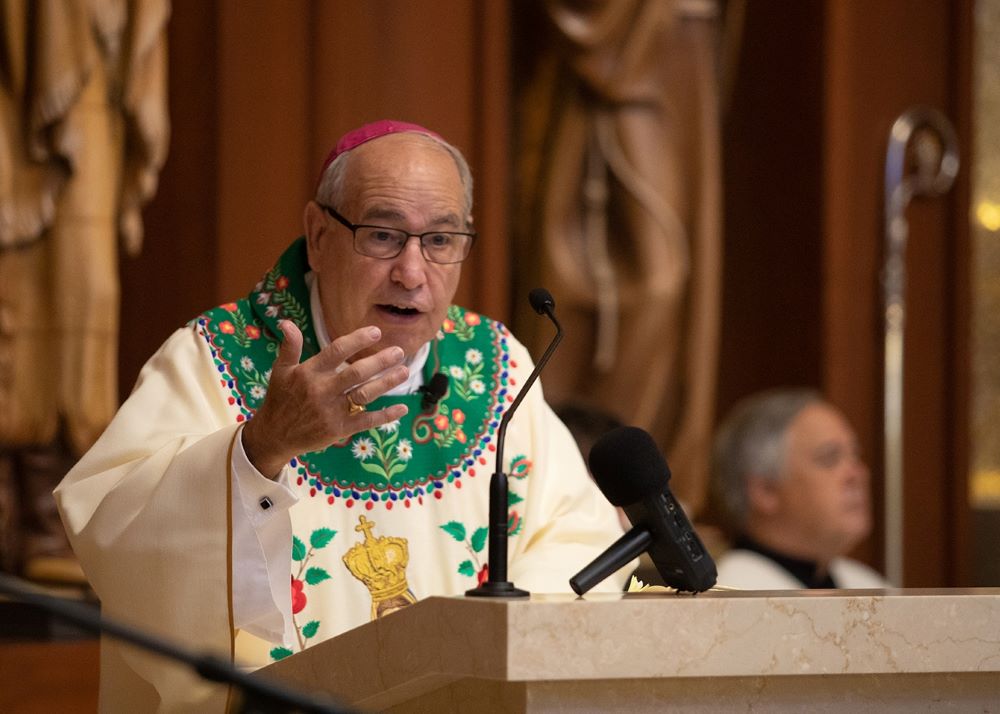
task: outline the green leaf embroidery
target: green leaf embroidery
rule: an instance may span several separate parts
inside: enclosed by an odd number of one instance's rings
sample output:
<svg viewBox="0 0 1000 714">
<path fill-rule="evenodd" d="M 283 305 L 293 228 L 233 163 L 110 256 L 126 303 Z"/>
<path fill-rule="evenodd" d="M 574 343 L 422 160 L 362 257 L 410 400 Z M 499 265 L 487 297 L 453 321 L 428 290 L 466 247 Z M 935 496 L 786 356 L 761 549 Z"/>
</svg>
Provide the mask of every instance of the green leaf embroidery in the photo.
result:
<svg viewBox="0 0 1000 714">
<path fill-rule="evenodd" d="M 391 466 L 388 472 L 388 476 L 391 477 L 402 472 L 406 469 L 407 463 L 396 463 Z"/>
<path fill-rule="evenodd" d="M 321 549 L 328 545 L 336 534 L 336 531 L 328 528 L 321 528 L 313 531 L 310 537 L 310 545 L 316 550 Z"/>
<path fill-rule="evenodd" d="M 463 542 L 466 537 L 466 527 L 461 523 L 456 521 L 452 521 L 439 527 L 451 535 L 456 541 Z"/>
<path fill-rule="evenodd" d="M 311 567 L 307 569 L 304 580 L 308 585 L 315 585 L 331 577 L 325 569 L 317 567 Z"/>
<path fill-rule="evenodd" d="M 360 464 L 363 469 L 367 472 L 382 476 L 386 476 L 385 468 L 382 464 L 378 464 L 367 461 L 362 461 Z"/>
<path fill-rule="evenodd" d="M 479 527 L 474 533 L 471 538 L 471 544 L 474 552 L 478 553 L 482 551 L 486 543 L 488 535 L 488 527 Z"/>
<path fill-rule="evenodd" d="M 276 647 L 270 650 L 270 655 L 273 660 L 278 661 L 292 655 L 293 651 L 287 648 L 281 647 Z"/>
<path fill-rule="evenodd" d="M 512 506 L 523 501 L 523 497 L 522 497 L 513 491 L 508 491 L 508 505 Z"/>
<path fill-rule="evenodd" d="M 303 637 L 307 639 L 311 638 L 315 636 L 320 626 L 320 622 L 316 620 L 313 620 L 304 625 L 301 630 Z"/>
<path fill-rule="evenodd" d="M 303 542 L 297 537 L 293 535 L 293 540 L 292 557 L 294 561 L 299 562 L 303 561 L 306 556 L 306 548 Z"/>
<path fill-rule="evenodd" d="M 463 575 L 469 576 L 473 576 L 477 573 L 473 564 L 470 560 L 466 560 L 459 564 L 458 572 Z"/>
</svg>

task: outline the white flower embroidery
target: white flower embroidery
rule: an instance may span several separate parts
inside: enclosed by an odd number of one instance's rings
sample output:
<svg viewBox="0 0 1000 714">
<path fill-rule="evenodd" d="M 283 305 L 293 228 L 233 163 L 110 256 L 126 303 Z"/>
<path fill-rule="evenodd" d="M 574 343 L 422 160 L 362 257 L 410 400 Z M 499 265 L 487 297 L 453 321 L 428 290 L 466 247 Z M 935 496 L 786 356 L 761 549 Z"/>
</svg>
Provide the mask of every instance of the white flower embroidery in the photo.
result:
<svg viewBox="0 0 1000 714">
<path fill-rule="evenodd" d="M 254 368 L 254 363 L 252 359 L 248 356 L 243 356 L 240 361 L 241 366 L 244 370 L 249 371 Z"/>
<path fill-rule="evenodd" d="M 271 375 L 272 370 L 270 369 L 269 369 L 264 372 L 263 376 L 265 380 L 269 382 Z"/>
<path fill-rule="evenodd" d="M 406 438 L 400 440 L 396 448 L 399 458 L 403 461 L 409 461 L 413 455 L 413 448 L 411 442 Z"/>
<path fill-rule="evenodd" d="M 267 390 L 259 385 L 253 385 L 250 389 L 250 395 L 255 399 L 262 399 L 266 394 Z"/>
<path fill-rule="evenodd" d="M 454 365 L 449 368 L 449 372 L 452 377 L 456 379 L 462 379 L 464 376 L 464 372 L 462 368 Z"/>
<path fill-rule="evenodd" d="M 398 430 L 399 426 L 399 420 L 389 422 L 378 427 L 379 430 L 384 433 L 392 433 Z"/>
<path fill-rule="evenodd" d="M 478 395 L 484 394 L 485 390 L 485 385 L 483 381 L 479 379 L 475 379 L 470 382 L 469 387 L 472 392 Z"/>
<path fill-rule="evenodd" d="M 468 349 L 465 355 L 465 358 L 468 363 L 473 365 L 478 364 L 482 361 L 482 354 L 479 350 L 475 349 Z"/>
<path fill-rule="evenodd" d="M 270 298 L 271 293 L 267 292 L 260 292 L 257 297 L 258 304 L 267 304 Z"/>
<path fill-rule="evenodd" d="M 274 305 L 269 305 L 265 311 L 266 316 L 271 317 L 276 317 L 280 312 L 280 306 Z"/>
<path fill-rule="evenodd" d="M 357 459 L 363 461 L 373 455 L 374 451 L 374 445 L 370 438 L 363 437 L 354 441 L 352 445 L 352 454 Z"/>
</svg>

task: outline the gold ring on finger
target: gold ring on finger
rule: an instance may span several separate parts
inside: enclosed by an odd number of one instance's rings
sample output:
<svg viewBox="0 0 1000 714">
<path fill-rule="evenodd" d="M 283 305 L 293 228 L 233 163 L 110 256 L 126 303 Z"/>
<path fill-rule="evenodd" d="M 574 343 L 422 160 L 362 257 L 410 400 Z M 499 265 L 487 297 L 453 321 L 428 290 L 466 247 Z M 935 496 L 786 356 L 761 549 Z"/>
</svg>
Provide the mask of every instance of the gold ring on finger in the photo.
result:
<svg viewBox="0 0 1000 714">
<path fill-rule="evenodd" d="M 344 394 L 347 400 L 348 414 L 351 415 L 356 415 L 365 412 L 366 410 L 365 406 L 354 401 L 350 392 Z"/>
</svg>

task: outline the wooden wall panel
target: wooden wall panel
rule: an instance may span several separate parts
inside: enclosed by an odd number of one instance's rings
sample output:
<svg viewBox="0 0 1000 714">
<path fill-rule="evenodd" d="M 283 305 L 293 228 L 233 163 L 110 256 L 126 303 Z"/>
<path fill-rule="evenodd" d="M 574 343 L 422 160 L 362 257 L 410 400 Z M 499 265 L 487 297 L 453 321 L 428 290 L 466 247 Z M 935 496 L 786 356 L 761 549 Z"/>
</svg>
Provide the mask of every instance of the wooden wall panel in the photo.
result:
<svg viewBox="0 0 1000 714">
<path fill-rule="evenodd" d="M 897 115 L 916 103 L 932 106 L 954 116 L 951 83 L 955 68 L 951 61 L 955 41 L 950 2 L 912 3 L 896 0 L 877 3 L 827 2 L 826 64 L 827 68 L 825 157 L 824 388 L 841 405 L 858 428 L 862 445 L 873 466 L 877 494 L 882 493 L 882 422 L 883 329 L 879 278 L 883 259 L 883 170 L 889 130 Z M 951 532 L 950 494 L 958 469 L 950 449 L 951 412 L 960 407 L 949 399 L 953 389 L 950 356 L 953 350 L 950 307 L 955 267 L 950 246 L 955 237 L 949 215 L 955 194 L 943 199 L 913 203 L 909 212 L 910 238 L 907 253 L 907 323 L 904 376 L 905 585 L 915 587 L 947 584 L 951 554 L 945 534 Z M 882 539 L 877 537 L 869 559 L 882 563 Z"/>
<path fill-rule="evenodd" d="M 216 206 L 218 255 L 216 303 L 245 296 L 291 240 L 302 233 L 302 210 L 314 187 L 310 176 L 317 161 L 310 151 L 310 97 L 314 88 L 309 66 L 311 29 L 309 4 L 300 0 L 281 3 L 280 12 L 272 0 L 227 0 L 218 4 L 218 145 L 216 159 L 218 181 Z"/>
<path fill-rule="evenodd" d="M 129 394 L 142 365 L 170 333 L 211 305 L 217 304 L 217 155 L 219 129 L 216 98 L 218 72 L 216 58 L 217 28 L 214 2 L 174 2 L 169 25 L 169 107 L 171 126 L 171 146 L 159 182 L 157 194 L 144 212 L 145 240 L 142 252 L 137 258 L 122 257 L 120 268 L 122 302 L 119 355 L 119 392 L 122 400 Z"/>
<path fill-rule="evenodd" d="M 738 397 L 762 387 L 791 383 L 815 384 L 846 412 L 858 432 L 864 456 L 872 468 L 877 511 L 875 533 L 856 555 L 882 567 L 883 418 L 882 413 L 883 335 L 880 274 L 883 259 L 882 204 L 884 160 L 890 126 L 897 115 L 911 104 L 932 104 L 954 117 L 968 108 L 969 1 L 945 2 L 818 0 L 814 2 L 747 4 L 740 64 L 725 130 L 726 243 L 723 326 L 718 405 L 720 414 Z M 915 202 L 908 214 L 911 227 L 905 386 L 906 569 L 908 586 L 963 584 L 960 560 L 968 528 L 965 506 L 967 325 L 967 241 L 962 238 L 968 196 L 962 192 L 963 173 L 957 190 L 942 200 Z M 969 141 L 967 115 L 959 141 Z"/>
<path fill-rule="evenodd" d="M 741 55 L 723 133 L 725 217 L 723 304 L 717 409 L 720 420 L 735 401 L 758 390 L 778 386 L 820 386 L 822 218 L 822 131 L 823 127 L 822 58 L 817 48 L 822 47 L 823 2 L 805 0 L 793 3 L 749 3 L 746 9 Z"/>
</svg>

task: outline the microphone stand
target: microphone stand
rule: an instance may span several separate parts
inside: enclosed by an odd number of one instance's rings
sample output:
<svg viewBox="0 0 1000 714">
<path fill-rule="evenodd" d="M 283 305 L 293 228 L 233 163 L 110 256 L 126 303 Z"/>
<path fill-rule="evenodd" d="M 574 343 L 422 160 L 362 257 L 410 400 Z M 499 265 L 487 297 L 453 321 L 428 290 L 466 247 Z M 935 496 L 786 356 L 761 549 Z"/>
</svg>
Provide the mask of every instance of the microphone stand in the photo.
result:
<svg viewBox="0 0 1000 714">
<path fill-rule="evenodd" d="M 536 287 L 529 296 L 530 302 L 537 313 L 547 315 L 556 327 L 556 334 L 522 387 L 511 406 L 503 415 L 497 434 L 495 470 L 491 477 L 489 491 L 488 578 L 479 587 L 465 591 L 465 595 L 473 597 L 501 597 L 514 598 L 529 597 L 529 592 L 515 587 L 513 583 L 507 580 L 508 552 L 508 517 L 509 503 L 508 476 L 503 470 L 503 452 L 507 426 L 512 416 L 563 337 L 563 329 L 554 314 L 554 301 L 546 289 Z"/>
<path fill-rule="evenodd" d="M 300 712 L 320 714 L 342 714 L 349 710 L 292 690 L 258 677 L 253 677 L 239 670 L 226 660 L 207 653 L 193 653 L 172 643 L 104 617 L 93 607 L 44 594 L 19 582 L 16 578 L 0 574 L 0 593 L 30 605 L 96 633 L 106 635 L 187 665 L 206 680 L 235 686 L 242 694 L 241 706 L 237 711 L 249 714 L 259 714 L 279 712 Z"/>
</svg>

